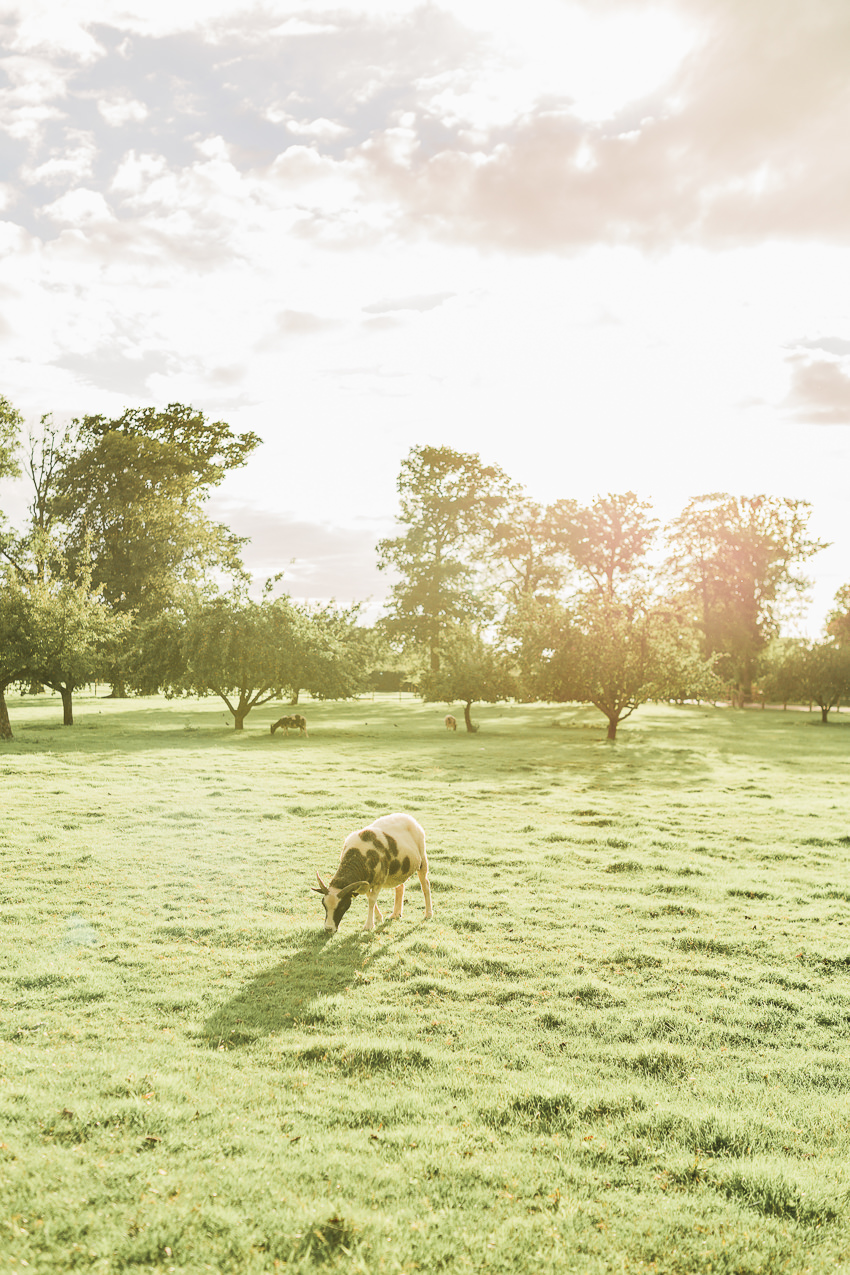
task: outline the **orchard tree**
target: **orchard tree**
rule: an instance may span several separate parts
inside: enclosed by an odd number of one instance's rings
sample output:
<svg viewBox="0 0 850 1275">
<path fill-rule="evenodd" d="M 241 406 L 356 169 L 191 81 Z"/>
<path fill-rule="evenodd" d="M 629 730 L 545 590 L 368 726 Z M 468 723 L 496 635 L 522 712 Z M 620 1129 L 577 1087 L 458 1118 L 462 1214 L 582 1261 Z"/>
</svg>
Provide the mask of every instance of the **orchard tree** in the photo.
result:
<svg viewBox="0 0 850 1275">
<path fill-rule="evenodd" d="M 9 686 L 21 680 L 26 674 L 30 658 L 28 639 L 30 625 L 28 599 L 20 584 L 17 573 L 9 567 L 0 572 L 0 741 L 13 738 L 5 695 Z"/>
<path fill-rule="evenodd" d="M 249 711 L 274 699 L 288 698 L 299 685 L 318 697 L 348 698 L 358 690 L 359 671 L 339 645 L 329 640 L 327 631 L 287 597 L 273 598 L 269 587 L 260 602 L 249 598 L 242 587 L 228 594 L 202 599 L 188 608 L 180 624 L 164 635 L 159 656 L 166 694 L 218 695 L 234 717 L 234 730 L 242 730 Z"/>
<path fill-rule="evenodd" d="M 778 636 L 770 641 L 760 657 L 758 664 L 758 687 L 763 703 L 781 703 L 785 711 L 789 703 L 800 703 L 808 699 L 803 690 L 803 670 L 807 647 L 803 639 Z"/>
<path fill-rule="evenodd" d="M 667 567 L 681 600 L 688 608 L 701 633 L 704 657 L 718 656 L 718 672 L 733 683 L 733 701 L 740 705 L 749 696 L 758 655 L 778 629 L 778 610 L 785 600 L 804 591 L 809 582 L 799 571 L 800 565 L 826 546 L 806 535 L 811 508 L 807 502 L 769 496 L 735 497 L 725 494 L 712 494 L 692 499 L 667 532 L 671 551 Z"/>
<path fill-rule="evenodd" d="M 79 687 L 104 676 L 131 621 L 129 616 L 117 614 L 91 586 L 87 576 L 76 579 L 56 577 L 46 570 L 43 578 L 26 584 L 28 620 L 26 639 L 28 650 L 27 676 L 55 690 L 63 701 L 63 725 L 73 725 L 73 693 Z"/>
<path fill-rule="evenodd" d="M 381 541 L 378 546 L 380 569 L 395 569 L 401 578 L 391 586 L 387 613 L 381 624 L 391 638 L 425 650 L 431 672 L 440 671 L 443 636 L 455 626 L 468 627 L 488 618 L 493 612 L 491 600 L 482 592 L 481 575 L 485 547 L 500 512 L 513 490 L 508 478 L 499 467 L 483 465 L 478 454 L 457 452 L 448 447 L 414 447 L 401 466 L 397 485 L 400 498 L 399 521 L 408 528 L 402 536 Z"/>
<path fill-rule="evenodd" d="M 850 646 L 839 646 L 832 642 L 826 641 L 810 645 L 802 651 L 800 688 L 802 700 L 816 703 L 820 707 L 822 724 L 828 724 L 829 711 L 840 706 L 841 701 L 850 698 Z"/>
<path fill-rule="evenodd" d="M 541 668 L 538 682 L 541 698 L 558 702 L 571 701 L 592 703 L 608 720 L 607 739 L 615 740 L 618 725 L 646 701 L 692 698 L 711 698 L 717 691 L 710 663 L 697 656 L 691 635 L 673 610 L 654 607 L 639 594 L 628 600 L 610 600 L 604 591 L 585 596 L 571 611 L 563 611 L 546 638 L 549 653 Z"/>
<path fill-rule="evenodd" d="M 454 631 L 446 641 L 440 670 L 426 672 L 420 680 L 419 692 L 425 702 L 441 702 L 452 705 L 459 703 L 464 705 L 464 718 L 467 732 L 474 733 L 479 729 L 471 720 L 471 704 L 478 702 L 493 703 L 509 699 L 516 694 L 516 683 L 508 658 L 490 646 L 479 635 Z"/>
</svg>

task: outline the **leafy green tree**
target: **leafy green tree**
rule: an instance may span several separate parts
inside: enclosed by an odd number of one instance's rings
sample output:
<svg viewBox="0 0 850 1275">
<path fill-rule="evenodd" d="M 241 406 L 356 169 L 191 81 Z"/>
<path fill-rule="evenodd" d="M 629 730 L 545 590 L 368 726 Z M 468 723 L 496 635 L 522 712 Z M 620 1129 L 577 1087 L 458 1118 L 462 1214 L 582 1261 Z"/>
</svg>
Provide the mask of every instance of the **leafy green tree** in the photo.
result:
<svg viewBox="0 0 850 1275">
<path fill-rule="evenodd" d="M 490 646 L 479 635 L 455 631 L 446 641 L 440 669 L 426 672 L 420 680 L 419 692 L 425 702 L 442 702 L 448 704 L 463 704 L 466 729 L 472 733 L 478 730 L 471 717 L 472 704 L 478 702 L 496 703 L 511 698 L 516 694 L 516 682 L 508 657 Z"/>
<path fill-rule="evenodd" d="M 36 495 L 33 507 L 34 527 L 39 520 L 65 528 L 63 551 L 72 573 L 87 569 L 116 613 L 134 613 L 141 624 L 170 606 L 182 590 L 208 580 L 217 569 L 237 575 L 241 572 L 240 539 L 205 515 L 202 503 L 230 469 L 243 464 L 260 441 L 253 432 L 235 436 L 226 423 L 207 421 L 202 412 L 181 404 L 171 404 L 165 409 L 128 409 L 117 419 L 92 414 L 75 420 L 69 433 L 60 441 L 48 430 L 38 461 L 31 471 Z M 131 657 L 130 649 L 116 650 L 116 662 L 110 673 L 114 694 L 124 694 L 124 665 Z"/>
<path fill-rule="evenodd" d="M 391 586 L 387 613 L 382 622 L 388 636 L 424 650 L 432 673 L 440 671 L 440 649 L 444 635 L 454 627 L 474 625 L 492 615 L 492 603 L 482 589 L 482 572 L 485 546 L 500 512 L 513 489 L 509 480 L 499 467 L 483 465 L 478 454 L 457 452 L 447 447 L 414 447 L 401 466 L 397 485 L 400 498 L 399 521 L 408 527 L 404 535 L 378 543 L 380 569 L 394 569 L 401 578 Z"/>
<path fill-rule="evenodd" d="M 148 633 L 148 654 L 142 665 L 147 682 L 138 679 L 148 689 L 158 681 L 168 694 L 218 695 L 234 717 L 234 730 L 243 730 L 245 719 L 252 709 L 273 700 L 288 697 L 299 687 L 320 698 L 347 698 L 357 692 L 361 671 L 356 661 L 321 621 L 294 605 L 288 597 L 273 598 L 268 587 L 261 601 L 252 600 L 241 586 L 227 594 L 198 599 L 179 616 L 173 613 L 158 620 L 158 631 Z"/>
<path fill-rule="evenodd" d="M 211 489 L 233 468 L 243 464 L 261 440 L 253 433 L 235 435 L 224 421 L 209 422 L 199 410 L 175 403 L 164 409 L 129 409 L 114 420 L 99 415 L 77 418 L 49 476 L 48 490 L 37 491 L 37 505 L 45 517 L 67 529 L 64 550 L 72 572 L 85 566 L 115 611 L 134 612 L 142 621 L 169 606 L 182 587 L 199 584 L 218 568 L 238 575 L 240 539 L 207 517 L 202 506 Z"/>
<path fill-rule="evenodd" d="M 802 593 L 810 582 L 798 572 L 798 566 L 826 546 L 806 535 L 811 508 L 807 502 L 768 496 L 737 497 L 717 493 L 693 499 L 670 527 L 668 569 L 683 605 L 687 606 L 702 635 L 703 655 L 718 657 L 717 671 L 734 684 L 733 700 L 740 705 L 750 694 L 758 654 L 778 629 L 779 606 L 791 596 Z"/>
<path fill-rule="evenodd" d="M 803 671 L 807 645 L 803 639 L 778 636 L 769 642 L 759 658 L 758 667 L 758 690 L 764 703 L 781 703 L 786 710 L 789 703 L 801 703 L 806 699 L 803 688 Z"/>
<path fill-rule="evenodd" d="M 73 725 L 73 693 L 77 688 L 103 676 L 114 656 L 114 651 L 130 624 L 130 617 L 115 612 L 90 585 L 86 576 L 76 580 L 54 577 L 48 570 L 42 579 L 26 584 L 28 625 L 25 637 L 28 650 L 27 674 L 60 694 L 63 706 L 63 724 Z"/>
<path fill-rule="evenodd" d="M 13 738 L 5 695 L 9 686 L 21 680 L 26 674 L 30 657 L 28 638 L 30 627 L 28 600 L 15 571 L 8 567 L 0 573 L 0 740 Z"/>
<path fill-rule="evenodd" d="M 646 701 L 692 698 L 710 698 L 717 690 L 710 663 L 696 654 L 692 636 L 672 609 L 654 607 L 639 595 L 627 600 L 610 600 L 606 590 L 585 596 L 571 611 L 563 610 L 548 634 L 546 644 L 550 653 L 541 666 L 538 683 L 541 698 L 558 702 L 571 701 L 592 703 L 608 720 L 607 739 L 615 740 L 618 725 Z"/>
<path fill-rule="evenodd" d="M 840 705 L 841 701 L 850 698 L 850 647 L 837 645 L 829 641 L 813 644 L 802 651 L 800 679 L 801 698 L 817 704 L 821 711 L 821 722 L 827 724 L 830 711 Z"/>
</svg>

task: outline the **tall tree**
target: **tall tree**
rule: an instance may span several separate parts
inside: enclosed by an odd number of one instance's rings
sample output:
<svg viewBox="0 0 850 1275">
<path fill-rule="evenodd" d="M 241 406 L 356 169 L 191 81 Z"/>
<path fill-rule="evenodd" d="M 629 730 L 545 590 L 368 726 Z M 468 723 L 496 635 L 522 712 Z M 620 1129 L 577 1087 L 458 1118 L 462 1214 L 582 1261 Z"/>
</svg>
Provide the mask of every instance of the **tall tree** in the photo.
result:
<svg viewBox="0 0 850 1275">
<path fill-rule="evenodd" d="M 740 705 L 750 693 L 757 655 L 778 629 L 778 609 L 785 600 L 804 591 L 809 582 L 797 568 L 826 545 L 807 536 L 811 508 L 808 502 L 768 496 L 735 497 L 716 493 L 692 499 L 668 531 L 670 551 L 668 570 L 681 599 L 689 608 L 701 633 L 704 656 L 719 655 L 718 672 L 733 683 L 733 700 Z"/>
<path fill-rule="evenodd" d="M 598 496 L 588 507 L 581 507 L 571 500 L 558 501 L 552 508 L 550 515 L 563 543 L 576 565 L 593 586 L 610 601 L 628 579 L 633 583 L 635 574 L 643 565 L 657 533 L 658 521 L 651 516 L 651 503 L 640 500 L 634 492 Z"/>
<path fill-rule="evenodd" d="M 210 521 L 203 511 L 203 501 L 230 469 L 244 464 L 261 439 L 253 432 L 235 436 L 226 422 L 208 422 L 202 413 L 186 405 L 172 404 L 165 409 L 128 409 L 117 419 L 89 415 L 73 421 L 74 431 L 53 478 L 54 489 L 47 503 L 47 514 L 67 527 L 66 553 L 71 567 L 90 566 L 93 579 L 114 609 L 146 617 L 167 606 L 179 584 L 200 580 L 211 567 L 238 570 L 240 541 L 222 526 Z"/>
<path fill-rule="evenodd" d="M 492 605 L 480 587 L 484 547 L 501 510 L 513 490 L 509 478 L 496 466 L 484 466 L 477 454 L 457 452 L 448 447 L 414 447 L 402 464 L 397 485 L 400 498 L 399 521 L 408 527 L 404 535 L 378 543 L 379 568 L 395 568 L 401 579 L 391 586 L 388 610 L 382 624 L 389 636 L 425 650 L 432 673 L 440 670 L 441 637 L 455 625 L 468 625 L 491 615 Z"/>
</svg>

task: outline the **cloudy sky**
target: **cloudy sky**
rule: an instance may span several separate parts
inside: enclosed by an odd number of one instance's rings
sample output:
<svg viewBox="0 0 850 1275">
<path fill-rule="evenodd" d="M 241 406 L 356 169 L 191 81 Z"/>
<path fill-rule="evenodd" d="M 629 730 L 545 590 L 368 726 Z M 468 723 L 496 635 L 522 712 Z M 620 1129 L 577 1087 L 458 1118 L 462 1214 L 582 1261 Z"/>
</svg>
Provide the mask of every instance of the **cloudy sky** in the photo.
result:
<svg viewBox="0 0 850 1275">
<path fill-rule="evenodd" d="M 245 557 L 260 575 L 283 568 L 294 595 L 379 599 L 386 582 L 375 570 L 374 541 L 392 532 L 398 464 L 414 444 L 446 444 L 499 464 L 538 501 L 633 489 L 667 519 L 702 492 L 771 493 L 813 502 L 812 532 L 834 545 L 814 560 L 813 629 L 850 570 L 850 5 L 843 0 L 550 0 L 499 5 L 491 0 L 385 0 L 236 3 L 232 0 L 15 0 L 0 5 L 0 390 L 32 420 L 181 400 L 266 440 L 247 467 L 226 479 L 213 511 L 253 542 Z M 4 484 L 0 504 L 15 518 L 27 503 L 24 487 Z"/>
</svg>

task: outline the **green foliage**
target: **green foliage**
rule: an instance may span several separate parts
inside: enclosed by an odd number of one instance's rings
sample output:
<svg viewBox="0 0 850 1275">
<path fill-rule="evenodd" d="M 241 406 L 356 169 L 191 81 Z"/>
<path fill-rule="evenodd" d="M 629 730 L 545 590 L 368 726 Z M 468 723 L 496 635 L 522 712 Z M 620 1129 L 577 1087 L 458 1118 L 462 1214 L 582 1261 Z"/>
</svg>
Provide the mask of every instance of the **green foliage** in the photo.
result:
<svg viewBox="0 0 850 1275">
<path fill-rule="evenodd" d="M 19 435 L 23 422 L 23 416 L 10 402 L 5 396 L 0 395 L 0 478 L 18 476 L 20 468 L 15 455 L 19 441 Z"/>
<path fill-rule="evenodd" d="M 229 469 L 243 464 L 260 441 L 253 432 L 236 436 L 224 422 L 210 422 L 192 407 L 172 403 L 165 410 L 129 409 L 116 419 L 88 415 L 74 421 L 74 429 L 65 443 L 48 503 L 50 518 L 63 524 L 67 532 L 65 550 L 72 569 L 84 563 L 113 608 L 147 618 L 172 603 L 179 587 L 205 580 L 215 567 L 238 575 L 240 540 L 221 525 L 211 522 L 203 512 L 203 501 Z"/>
<path fill-rule="evenodd" d="M 614 740 L 619 722 L 630 716 L 640 705 L 651 700 L 713 698 L 718 688 L 710 663 L 699 657 L 690 632 L 673 610 L 655 606 L 637 594 L 629 601 L 610 600 L 607 590 L 585 597 L 572 612 L 563 611 L 555 620 L 547 640 L 552 653 L 541 669 L 538 684 L 541 696 L 552 701 L 591 702 L 608 720 L 608 738 Z"/>
<path fill-rule="evenodd" d="M 629 587 L 634 587 L 636 572 L 640 571 L 657 533 L 658 521 L 648 515 L 652 505 L 640 499 L 632 492 L 597 497 L 590 506 L 582 508 L 572 501 L 559 501 L 553 507 L 553 513 L 567 551 L 580 571 L 590 579 L 594 587 L 611 599 L 630 581 Z"/>
<path fill-rule="evenodd" d="M 466 626 L 491 614 L 491 605 L 477 587 L 485 545 L 499 513 L 512 491 L 508 478 L 497 466 L 484 466 L 477 454 L 424 446 L 413 448 L 402 465 L 397 484 L 400 498 L 399 521 L 409 529 L 400 537 L 382 540 L 378 546 L 380 568 L 393 568 L 401 578 L 391 586 L 387 613 L 381 624 L 391 638 L 426 650 L 432 672 L 439 671 L 442 634 L 459 624 Z"/>
<path fill-rule="evenodd" d="M 52 576 L 48 570 L 43 577 L 26 584 L 27 629 L 25 638 L 28 652 L 27 674 L 31 679 L 44 684 L 62 695 L 64 725 L 73 725 L 72 697 L 76 689 L 105 675 L 114 658 L 116 648 L 129 627 L 130 617 L 115 613 L 84 577 L 77 580 Z"/>
<path fill-rule="evenodd" d="M 340 609 L 332 605 L 314 608 L 299 608 L 287 597 L 273 598 L 269 589 L 261 601 L 252 600 L 242 588 L 228 594 L 196 598 L 180 609 L 164 613 L 143 627 L 128 662 L 132 684 L 142 691 L 162 687 L 171 695 L 219 695 L 233 716 L 235 730 L 242 730 L 248 712 L 272 699 L 295 697 L 302 688 L 319 698 L 346 698 L 359 690 L 370 651 L 368 640 L 360 637 L 355 623 L 359 608 Z"/>
<path fill-rule="evenodd" d="M 487 644 L 479 635 L 455 631 L 444 646 L 440 670 L 425 672 L 420 679 L 419 688 L 424 702 L 460 703 L 464 705 L 465 724 L 468 732 L 478 731 L 471 721 L 471 705 L 476 702 L 495 703 L 509 699 L 516 694 L 517 684 L 508 657 Z"/>
<path fill-rule="evenodd" d="M 224 728 L 214 701 L 102 700 L 80 695 L 76 731 L 59 730 L 50 699 L 21 699 L 15 740 L 2 747 L 4 872 L 0 889 L 0 1048 L 0 1222 L 9 1270 L 263 1273 L 290 1271 L 545 1275 L 623 1270 L 674 1275 L 841 1271 L 850 1248 L 846 888 L 850 856 L 842 789 L 849 725 L 814 729 L 808 714 L 649 705 L 616 751 L 603 747 L 604 723 L 592 709 L 500 704 L 479 709 L 485 729 L 469 739 L 445 734 L 441 710 L 409 697 L 309 705 L 310 741 L 285 749 L 267 731 L 278 710 L 268 704 L 240 736 Z M 353 906 L 339 935 L 326 939 L 310 881 L 335 864 L 345 833 L 399 804 L 416 815 L 428 832 L 435 917 L 426 924 L 415 878 L 401 919 L 364 933 L 365 903 Z"/>
<path fill-rule="evenodd" d="M 718 673 L 734 682 L 739 704 L 748 697 L 758 654 L 778 629 L 778 610 L 784 599 L 804 591 L 809 581 L 797 571 L 800 565 L 826 546 L 806 536 L 811 507 L 807 502 L 768 496 L 736 497 L 717 493 L 692 499 L 667 532 L 671 550 L 667 567 L 682 599 L 701 631 L 704 656 L 718 655 Z"/>
</svg>

